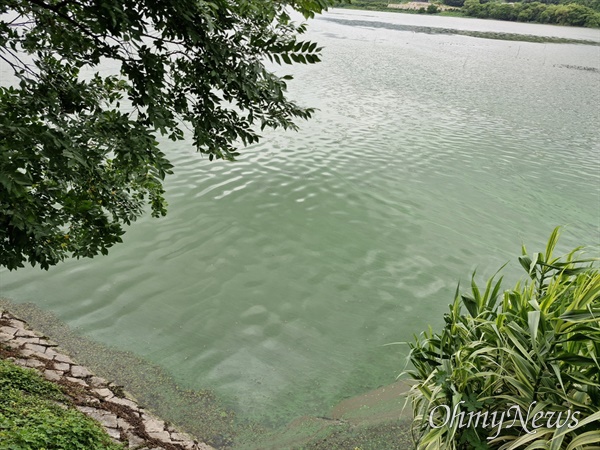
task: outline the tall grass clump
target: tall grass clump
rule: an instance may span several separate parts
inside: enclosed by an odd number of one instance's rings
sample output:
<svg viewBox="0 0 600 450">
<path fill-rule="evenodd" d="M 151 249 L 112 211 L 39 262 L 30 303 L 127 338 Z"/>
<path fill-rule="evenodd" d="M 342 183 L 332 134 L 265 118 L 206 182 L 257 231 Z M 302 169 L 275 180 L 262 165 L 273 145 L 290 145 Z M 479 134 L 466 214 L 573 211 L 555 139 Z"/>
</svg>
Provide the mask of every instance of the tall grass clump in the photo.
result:
<svg viewBox="0 0 600 450">
<path fill-rule="evenodd" d="M 472 277 L 469 293 L 461 294 L 458 287 L 449 312 L 444 317 L 445 325 L 440 333 L 424 332 L 410 346 L 409 360 L 414 368 L 406 372 L 416 381 L 408 396 L 414 413 L 413 434 L 418 450 L 550 449 L 583 450 L 600 449 L 600 275 L 596 259 L 583 259 L 579 248 L 562 257 L 553 256 L 559 233 L 558 227 L 551 235 L 544 252 L 529 255 L 524 246 L 519 261 L 529 276 L 512 289 L 501 292 L 502 278 L 496 274 L 481 289 Z"/>
</svg>

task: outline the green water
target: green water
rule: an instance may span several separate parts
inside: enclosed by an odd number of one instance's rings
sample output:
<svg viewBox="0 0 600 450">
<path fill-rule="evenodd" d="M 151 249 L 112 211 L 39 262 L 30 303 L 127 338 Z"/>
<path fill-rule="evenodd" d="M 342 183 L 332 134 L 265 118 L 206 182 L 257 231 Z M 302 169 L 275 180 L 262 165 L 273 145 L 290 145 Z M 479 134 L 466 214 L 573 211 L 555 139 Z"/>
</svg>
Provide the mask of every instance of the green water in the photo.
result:
<svg viewBox="0 0 600 450">
<path fill-rule="evenodd" d="M 519 254 L 521 242 L 538 251 L 555 225 L 567 225 L 559 249 L 600 244 L 600 50 L 598 46 L 481 39 L 463 35 L 421 33 L 384 24 L 466 29 L 600 41 L 598 30 L 369 12 L 337 11 L 312 22 L 308 35 L 325 47 L 321 65 L 278 69 L 296 74 L 289 91 L 300 104 L 320 108 L 313 120 L 301 124 L 300 133 L 268 132 L 260 144 L 248 148 L 237 163 L 209 162 L 182 143 L 162 143 L 177 169 L 167 183 L 169 215 L 161 220 L 145 218 L 130 227 L 123 242 L 106 257 L 68 261 L 47 272 L 31 269 L 0 273 L 0 295 L 21 302 L 33 302 L 95 340 L 135 354 L 163 367 L 183 388 L 211 388 L 242 417 L 280 426 L 300 415 L 324 415 L 340 400 L 392 382 L 404 366 L 404 348 L 383 344 L 409 339 L 429 325 L 439 325 L 459 279 L 466 280 L 475 267 L 483 278 Z M 507 276 L 521 276 L 516 263 L 507 267 Z"/>
</svg>

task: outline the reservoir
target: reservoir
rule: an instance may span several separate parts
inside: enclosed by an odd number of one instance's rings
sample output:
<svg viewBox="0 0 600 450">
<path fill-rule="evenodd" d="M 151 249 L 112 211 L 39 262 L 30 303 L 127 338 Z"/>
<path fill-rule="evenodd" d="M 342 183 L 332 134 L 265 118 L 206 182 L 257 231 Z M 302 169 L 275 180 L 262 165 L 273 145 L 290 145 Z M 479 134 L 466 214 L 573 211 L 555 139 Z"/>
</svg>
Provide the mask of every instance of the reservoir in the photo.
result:
<svg viewBox="0 0 600 450">
<path fill-rule="evenodd" d="M 311 21 L 305 37 L 323 46 L 321 64 L 273 67 L 280 75 L 293 74 L 288 94 L 301 105 L 318 108 L 311 121 L 299 122 L 300 132 L 266 131 L 261 142 L 245 149 L 237 162 L 209 161 L 184 142 L 161 142 L 176 171 L 166 182 L 169 213 L 162 220 L 146 217 L 133 224 L 108 256 L 85 260 L 69 260 L 46 272 L 33 268 L 0 272 L 0 296 L 18 303 L 32 303 L 52 313 L 81 334 L 108 347 L 133 354 L 164 369 L 182 389 L 209 389 L 241 419 L 279 428 L 300 416 L 324 416 L 339 401 L 392 383 L 405 366 L 406 346 L 385 344 L 410 340 L 430 325 L 439 329 L 459 280 L 467 283 L 474 269 L 481 282 L 508 261 L 504 288 L 512 287 L 523 273 L 516 260 L 524 243 L 530 252 L 541 251 L 554 226 L 564 225 L 558 253 L 586 244 L 597 256 L 600 235 L 600 30 L 470 19 L 335 9 Z"/>
</svg>

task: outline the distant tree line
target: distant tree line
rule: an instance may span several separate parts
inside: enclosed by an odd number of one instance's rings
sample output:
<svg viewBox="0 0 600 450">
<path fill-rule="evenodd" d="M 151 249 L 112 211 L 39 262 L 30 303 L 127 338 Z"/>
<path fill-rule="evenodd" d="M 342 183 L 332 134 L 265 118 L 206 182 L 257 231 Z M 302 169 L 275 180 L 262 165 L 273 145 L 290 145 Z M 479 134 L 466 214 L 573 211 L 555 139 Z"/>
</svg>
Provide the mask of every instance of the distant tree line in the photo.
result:
<svg viewBox="0 0 600 450">
<path fill-rule="evenodd" d="M 531 1 L 527 0 L 518 3 L 488 2 L 484 3 L 480 0 L 465 0 L 462 10 L 466 15 L 482 18 L 490 18 L 499 20 L 529 22 L 587 27 L 600 27 L 600 13 L 590 7 L 575 3 L 551 4 L 544 2 L 551 2 L 556 0 Z M 594 2 L 598 5 L 598 0 L 587 0 L 590 4 Z M 451 2 L 457 0 L 444 0 Z"/>
<path fill-rule="evenodd" d="M 600 12 L 600 0 L 513 0 L 509 3 L 524 3 L 522 4 L 540 3 L 548 5 L 579 5 L 587 7 L 597 12 Z M 449 6 L 461 7 L 465 4 L 465 0 L 443 0 L 443 3 Z M 498 3 L 498 1 L 491 0 L 481 0 L 480 3 L 485 4 L 493 2 Z"/>
<path fill-rule="evenodd" d="M 487 18 L 510 21 L 532 22 L 585 27 L 600 28 L 600 0 L 513 0 L 509 2 L 502 0 L 430 0 L 431 4 L 424 3 L 421 9 L 414 11 L 401 11 L 434 14 L 441 11 L 435 4 L 441 2 L 446 5 L 462 9 L 459 11 L 452 11 L 452 14 L 460 14 L 480 18 Z M 345 0 L 344 2 L 334 3 L 334 7 L 346 7 L 375 10 L 389 11 L 388 3 L 401 3 L 397 0 Z"/>
</svg>

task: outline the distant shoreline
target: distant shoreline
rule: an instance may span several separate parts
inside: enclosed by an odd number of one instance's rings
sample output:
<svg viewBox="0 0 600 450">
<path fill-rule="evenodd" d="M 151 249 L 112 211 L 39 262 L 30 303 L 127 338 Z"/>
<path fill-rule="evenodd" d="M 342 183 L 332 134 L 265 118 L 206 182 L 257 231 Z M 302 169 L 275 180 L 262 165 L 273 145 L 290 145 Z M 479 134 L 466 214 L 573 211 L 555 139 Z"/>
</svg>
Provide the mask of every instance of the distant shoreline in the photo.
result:
<svg viewBox="0 0 600 450">
<path fill-rule="evenodd" d="M 495 1 L 477 4 L 471 4 L 460 7 L 451 6 L 443 4 L 439 1 L 412 1 L 401 3 L 393 3 L 364 0 L 358 0 L 351 4 L 343 3 L 337 4 L 333 8 L 373 11 L 453 17 L 488 19 L 509 22 L 513 22 L 594 29 L 600 29 L 600 12 L 596 10 L 578 3 L 560 4 L 547 4 L 539 2 L 529 3 L 518 2 L 510 3 Z M 428 7 L 433 5 L 437 10 L 428 12 Z M 584 19 L 575 16 L 585 14 Z"/>
<path fill-rule="evenodd" d="M 393 4 L 376 3 L 374 2 L 372 7 L 365 2 L 360 2 L 360 4 L 340 4 L 333 7 L 334 8 L 354 10 L 377 11 L 410 14 L 422 14 L 455 17 L 472 17 L 465 14 L 460 11 L 461 8 L 453 7 L 447 7 L 447 5 L 438 5 L 438 9 L 441 6 L 446 6 L 446 8 L 441 8 L 439 12 L 433 14 L 426 12 L 426 7 L 434 3 L 424 2 L 413 2 Z M 401 5 L 411 5 L 411 7 L 401 7 Z M 419 4 L 424 11 L 419 11 Z M 399 5 L 397 6 L 389 6 L 391 5 Z"/>
<path fill-rule="evenodd" d="M 416 23 L 397 23 L 381 21 L 376 21 L 353 20 L 352 23 L 361 26 L 368 26 L 369 23 L 377 23 L 378 28 L 386 28 L 399 31 L 408 31 L 417 33 L 459 35 L 486 39 L 551 44 L 571 44 L 600 46 L 600 39 L 596 40 L 587 39 L 584 37 L 563 37 L 556 35 L 516 33 L 510 29 L 503 31 L 496 31 L 480 29 L 468 29 L 454 28 L 448 23 L 428 25 Z M 514 23 L 519 23 L 524 25 L 541 26 L 552 26 L 564 29 L 575 28 L 547 24 L 500 21 L 492 19 L 496 22 L 509 24 Z M 598 70 L 594 67 L 572 66 L 562 66 L 563 68 L 572 69 L 579 69 L 594 72 Z M 333 17 L 324 17 L 323 20 L 342 23 L 349 24 L 348 19 L 340 19 Z M 348 10 L 361 11 L 367 11 L 367 10 L 356 8 L 339 8 L 340 11 Z M 402 12 L 415 15 L 414 11 L 405 10 L 399 11 L 395 11 L 391 10 L 391 12 Z M 592 28 L 580 28 L 583 30 L 596 30 Z M 439 16 L 442 14 L 429 14 L 429 16 Z M 476 19 L 474 17 L 464 16 L 468 18 Z"/>
</svg>

